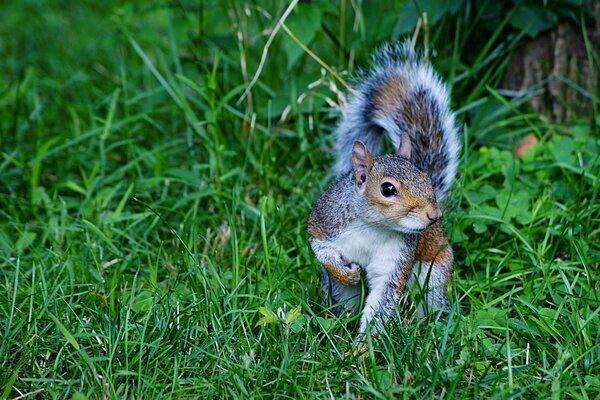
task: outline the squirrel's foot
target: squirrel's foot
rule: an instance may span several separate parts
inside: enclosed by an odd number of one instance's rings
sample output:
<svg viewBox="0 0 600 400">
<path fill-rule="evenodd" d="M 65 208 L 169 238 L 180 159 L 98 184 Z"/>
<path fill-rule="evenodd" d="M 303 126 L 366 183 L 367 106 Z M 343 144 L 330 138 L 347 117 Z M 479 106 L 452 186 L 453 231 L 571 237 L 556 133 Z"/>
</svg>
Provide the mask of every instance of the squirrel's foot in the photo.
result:
<svg viewBox="0 0 600 400">
<path fill-rule="evenodd" d="M 367 356 L 369 351 L 368 344 L 365 342 L 360 342 L 354 350 L 353 353 L 354 356 L 359 358 L 363 358 Z"/>
<path fill-rule="evenodd" d="M 355 285 L 359 283 L 361 274 L 362 268 L 359 264 L 352 262 L 350 262 L 345 264 L 347 275 L 349 279 L 351 285 Z"/>
<path fill-rule="evenodd" d="M 359 334 L 359 335 L 352 344 L 352 349 L 346 352 L 345 355 L 347 357 L 362 358 L 366 357 L 369 353 L 369 345 L 366 336 L 363 334 Z M 372 336 L 373 342 L 376 338 L 376 336 Z"/>
<path fill-rule="evenodd" d="M 344 355 L 346 357 L 359 358 L 363 358 L 367 356 L 369 351 L 368 344 L 365 342 L 359 342 L 354 344 L 354 348 L 351 350 L 345 352 Z"/>
</svg>

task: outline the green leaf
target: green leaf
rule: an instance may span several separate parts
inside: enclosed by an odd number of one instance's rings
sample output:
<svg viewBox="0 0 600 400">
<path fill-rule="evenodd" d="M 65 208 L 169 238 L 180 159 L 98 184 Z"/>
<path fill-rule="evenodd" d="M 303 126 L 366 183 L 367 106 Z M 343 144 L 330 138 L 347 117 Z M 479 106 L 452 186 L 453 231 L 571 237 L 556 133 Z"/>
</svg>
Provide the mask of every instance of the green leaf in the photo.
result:
<svg viewBox="0 0 600 400">
<path fill-rule="evenodd" d="M 308 46 L 314 38 L 317 32 L 321 30 L 321 23 L 323 15 L 322 5 L 318 4 L 302 4 L 294 10 L 293 14 L 289 16 L 285 23 L 289 29 L 301 43 L 308 47 Z M 288 69 L 291 69 L 298 61 L 304 50 L 287 34 L 284 43 L 284 47 L 288 62 Z"/>
<path fill-rule="evenodd" d="M 45 204 L 47 205 L 51 202 L 46 192 L 45 188 L 41 186 L 36 186 L 38 187 L 33 188 L 31 192 L 31 204 L 34 205 L 39 206 Z"/>
<path fill-rule="evenodd" d="M 329 331 L 329 330 L 335 323 L 335 319 L 327 318 L 328 319 L 321 317 L 317 317 L 317 319 L 318 323 L 322 326 L 325 331 Z"/>
<path fill-rule="evenodd" d="M 4 385 L 4 390 L 0 398 L 0 400 L 4 400 L 7 399 L 10 394 L 15 381 L 18 375 L 20 369 L 20 365 L 8 379 Z"/>
<path fill-rule="evenodd" d="M 493 206 L 483 205 L 480 211 L 475 211 L 474 209 L 473 213 L 469 213 L 474 215 L 476 217 L 482 214 L 485 216 L 501 219 L 502 214 L 502 210 L 498 208 Z M 499 222 L 496 222 L 492 221 L 493 224 L 497 224 Z"/>
<path fill-rule="evenodd" d="M 75 349 L 79 351 L 80 347 L 78 343 L 74 337 L 58 319 L 58 318 L 51 313 L 49 313 L 49 317 L 52 319 L 59 329 L 63 335 L 67 340 Z"/>
<path fill-rule="evenodd" d="M 119 255 L 123 254 L 121 252 L 107 235 L 95 225 L 91 222 L 85 219 L 82 220 L 82 221 L 84 225 L 85 225 L 96 235 L 109 246 L 114 253 Z"/>
<path fill-rule="evenodd" d="M 507 309 L 502 309 L 491 307 L 490 308 L 479 310 L 474 317 L 474 321 L 476 328 L 505 328 L 507 323 L 506 318 L 508 311 Z"/>
<path fill-rule="evenodd" d="M 118 220 L 126 204 L 126 203 L 129 199 L 134 186 L 134 185 L 135 184 L 131 183 L 126 192 L 122 197 L 115 211 L 109 215 L 109 221 L 114 222 Z"/>
<path fill-rule="evenodd" d="M 292 322 L 298 318 L 301 314 L 301 305 L 298 305 L 297 307 L 287 312 L 285 322 L 288 324 Z"/>
<path fill-rule="evenodd" d="M 153 294 L 147 290 L 143 290 L 136 296 L 134 302 L 133 300 L 132 309 L 136 312 L 144 312 L 148 311 L 151 307 L 153 300 Z"/>
<path fill-rule="evenodd" d="M 591 136 L 591 129 L 590 124 L 586 121 L 580 121 L 576 126 L 571 127 L 570 132 L 573 136 L 575 142 L 582 143 L 586 143 L 587 139 Z"/>
<path fill-rule="evenodd" d="M 256 326 L 277 322 L 279 320 L 276 314 L 271 310 L 265 307 L 259 307 L 258 312 L 264 316 L 260 318 L 255 325 Z"/>
<path fill-rule="evenodd" d="M 555 138 L 552 143 L 552 151 L 554 155 L 558 162 L 563 163 L 570 165 L 576 165 L 576 159 L 574 155 L 573 155 L 575 148 L 573 141 L 569 138 L 564 136 Z"/>
<path fill-rule="evenodd" d="M 584 380 L 586 382 L 586 386 L 597 388 L 597 389 L 600 388 L 600 379 L 597 377 L 591 376 L 589 375 L 585 377 Z"/>
<path fill-rule="evenodd" d="M 427 13 L 427 21 L 429 26 L 433 26 L 445 15 L 450 15 L 459 10 L 465 0 L 446 1 L 448 0 L 421 0 L 417 2 L 409 0 L 400 1 L 400 8 L 396 14 L 398 15 L 396 25 L 392 36 L 396 38 L 400 35 L 414 31 L 421 12 Z M 377 17 L 380 18 L 386 14 L 378 14 Z"/>
<path fill-rule="evenodd" d="M 477 186 L 467 192 L 467 195 L 472 202 L 476 204 L 480 204 L 486 201 L 495 197 L 497 190 L 490 185 L 486 184 L 482 186 Z"/>
<path fill-rule="evenodd" d="M 554 12 L 546 8 L 540 7 L 528 7 L 525 6 L 521 7 L 516 7 L 509 21 L 512 26 L 517 29 L 533 38 L 541 31 L 548 29 L 557 24 L 558 18 Z"/>
<path fill-rule="evenodd" d="M 84 196 L 88 195 L 87 194 L 86 190 L 75 182 L 73 181 L 67 181 L 65 184 L 66 187 Z"/>
<path fill-rule="evenodd" d="M 502 192 L 497 194 L 495 198 L 497 207 L 501 210 L 505 210 L 504 216 L 507 221 L 518 216 L 520 217 L 520 221 L 525 224 L 529 222 L 531 216 L 529 208 L 530 198 L 529 194 L 526 191 L 522 190 L 516 193 Z"/>
<path fill-rule="evenodd" d="M 487 226 L 484 222 L 480 221 L 475 221 L 473 224 L 473 228 L 476 233 L 480 234 L 486 231 L 487 230 Z"/>
<path fill-rule="evenodd" d="M 292 322 L 289 326 L 291 331 L 295 333 L 299 333 L 306 330 L 306 326 L 309 320 L 307 316 L 305 315 L 300 315 L 299 317 Z"/>
<path fill-rule="evenodd" d="M 32 244 L 37 236 L 38 235 L 34 232 L 24 232 L 19 238 L 16 243 L 15 247 L 18 254 L 20 254 Z"/>
</svg>

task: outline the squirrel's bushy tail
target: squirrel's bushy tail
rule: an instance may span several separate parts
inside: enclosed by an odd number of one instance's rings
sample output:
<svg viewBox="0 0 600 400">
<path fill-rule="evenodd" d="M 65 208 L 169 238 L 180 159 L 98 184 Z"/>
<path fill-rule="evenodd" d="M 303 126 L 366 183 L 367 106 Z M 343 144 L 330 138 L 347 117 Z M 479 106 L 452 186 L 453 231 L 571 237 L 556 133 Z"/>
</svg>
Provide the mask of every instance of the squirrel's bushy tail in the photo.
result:
<svg viewBox="0 0 600 400">
<path fill-rule="evenodd" d="M 362 74 L 359 83 L 347 106 L 346 113 L 337 130 L 336 156 L 337 158 L 334 173 L 338 176 L 351 170 L 351 149 L 355 140 L 362 140 L 374 155 L 381 153 L 381 145 L 384 132 L 388 134 L 395 148 L 399 147 L 401 135 L 406 133 L 410 134 L 412 145 L 412 162 L 420 169 L 430 174 L 438 202 L 443 200 L 456 174 L 460 145 L 454 114 L 450 109 L 448 90 L 432 67 L 417 55 L 408 40 L 403 43 L 392 45 L 384 45 L 373 57 L 373 66 Z"/>
</svg>

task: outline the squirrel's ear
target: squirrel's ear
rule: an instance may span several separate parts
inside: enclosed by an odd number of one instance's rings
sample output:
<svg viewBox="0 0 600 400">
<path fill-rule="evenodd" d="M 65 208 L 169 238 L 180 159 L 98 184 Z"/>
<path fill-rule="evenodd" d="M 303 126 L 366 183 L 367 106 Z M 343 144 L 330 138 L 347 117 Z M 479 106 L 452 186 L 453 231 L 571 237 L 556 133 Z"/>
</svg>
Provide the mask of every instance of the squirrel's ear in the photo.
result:
<svg viewBox="0 0 600 400">
<path fill-rule="evenodd" d="M 369 172 L 373 165 L 373 159 L 371 154 L 368 149 L 363 142 L 358 140 L 354 142 L 352 150 L 352 163 L 355 179 L 358 186 L 360 187 L 367 182 Z"/>
<path fill-rule="evenodd" d="M 401 142 L 399 147 L 397 151 L 397 154 L 406 159 L 410 159 L 411 155 L 412 147 L 410 137 L 408 133 L 403 133 L 401 137 Z"/>
</svg>

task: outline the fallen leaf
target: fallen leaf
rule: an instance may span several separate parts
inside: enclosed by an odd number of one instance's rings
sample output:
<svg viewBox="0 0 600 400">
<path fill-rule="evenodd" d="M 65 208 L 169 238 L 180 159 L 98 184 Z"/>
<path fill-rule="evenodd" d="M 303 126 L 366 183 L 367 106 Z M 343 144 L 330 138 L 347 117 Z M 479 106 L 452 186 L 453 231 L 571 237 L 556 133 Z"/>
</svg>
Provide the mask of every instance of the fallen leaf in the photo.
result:
<svg viewBox="0 0 600 400">
<path fill-rule="evenodd" d="M 515 149 L 515 155 L 517 158 L 521 158 L 527 151 L 528 150 L 534 146 L 538 141 L 537 137 L 533 134 L 530 133 L 523 137 L 517 145 Z"/>
</svg>

